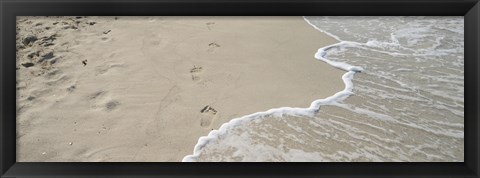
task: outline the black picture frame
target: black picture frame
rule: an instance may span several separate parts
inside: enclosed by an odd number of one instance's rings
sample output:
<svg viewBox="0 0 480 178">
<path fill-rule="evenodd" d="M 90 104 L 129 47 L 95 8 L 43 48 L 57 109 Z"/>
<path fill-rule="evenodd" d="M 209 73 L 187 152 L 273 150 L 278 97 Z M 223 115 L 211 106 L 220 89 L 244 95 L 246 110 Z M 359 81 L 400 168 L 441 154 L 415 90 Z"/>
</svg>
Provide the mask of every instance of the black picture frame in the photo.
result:
<svg viewBox="0 0 480 178">
<path fill-rule="evenodd" d="M 480 5 L 478 0 L 326 0 L 217 0 L 97 0 L 61 0 L 0 0 L 0 37 L 1 41 L 0 80 L 0 177 L 138 177 L 324 177 L 479 177 L 479 140 L 478 103 L 479 99 L 478 90 L 479 77 Z M 333 16 L 341 15 L 356 16 L 390 16 L 394 15 L 405 16 L 464 16 L 465 20 L 465 149 L 465 162 L 453 163 L 110 163 L 38 163 L 16 162 L 16 128 L 15 49 L 15 16 L 131 16 L 171 15 L 180 16 L 200 15 L 204 16 L 217 15 L 243 15 L 322 16 L 326 15 Z"/>
</svg>

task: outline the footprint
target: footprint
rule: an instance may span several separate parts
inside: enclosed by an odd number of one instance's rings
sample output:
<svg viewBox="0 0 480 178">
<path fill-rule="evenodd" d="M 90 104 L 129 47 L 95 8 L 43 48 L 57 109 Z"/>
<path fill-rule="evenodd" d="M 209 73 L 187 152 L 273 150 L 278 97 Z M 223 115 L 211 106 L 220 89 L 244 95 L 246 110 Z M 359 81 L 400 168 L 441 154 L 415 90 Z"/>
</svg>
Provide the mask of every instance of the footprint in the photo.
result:
<svg viewBox="0 0 480 178">
<path fill-rule="evenodd" d="M 159 51 L 162 51 L 166 49 L 164 48 L 170 47 L 169 43 L 169 39 L 163 37 L 157 32 L 150 31 L 146 31 L 144 36 L 146 37 L 142 40 L 142 45 L 140 49 L 142 54 L 149 57 L 145 58 L 147 59 L 153 63 L 152 68 L 156 65 L 167 66 L 174 67 L 169 63 L 162 60 L 158 60 L 158 55 Z M 161 71 L 161 72 L 156 68 L 153 70 L 158 74 L 165 74 L 165 72 L 169 73 L 169 71 Z"/>
<path fill-rule="evenodd" d="M 102 37 L 101 40 L 104 42 L 110 41 L 110 38 L 106 37 Z"/>
<path fill-rule="evenodd" d="M 35 59 L 39 57 L 40 55 L 40 51 L 36 51 L 28 53 L 27 57 L 30 59 Z"/>
<path fill-rule="evenodd" d="M 206 25 L 209 31 L 210 30 L 211 30 L 213 26 L 215 23 L 216 22 L 207 22 Z"/>
<path fill-rule="evenodd" d="M 37 40 L 39 39 L 35 36 L 33 35 L 29 35 L 25 37 L 22 41 L 22 42 L 25 46 L 29 45 L 33 43 Z"/>
<path fill-rule="evenodd" d="M 100 98 L 106 94 L 106 92 L 104 91 L 98 91 L 88 96 L 89 101 L 90 100 L 94 100 Z"/>
<path fill-rule="evenodd" d="M 212 53 L 213 53 L 221 46 L 215 42 L 213 42 L 208 45 L 209 46 L 207 50 L 207 52 Z"/>
<path fill-rule="evenodd" d="M 200 79 L 199 73 L 200 74 L 202 70 L 202 67 L 198 67 L 194 66 L 195 67 L 190 70 L 192 80 L 195 81 L 201 80 Z"/>
<path fill-rule="evenodd" d="M 46 47 L 49 46 L 55 45 L 54 41 L 56 40 L 56 36 L 58 35 L 54 34 L 50 36 L 47 36 L 43 37 L 39 40 L 42 41 L 38 44 L 41 45 L 42 45 Z"/>
<path fill-rule="evenodd" d="M 47 61 L 55 57 L 54 52 L 52 51 L 50 51 L 41 55 L 39 61 L 38 59 L 37 63 L 42 63 L 43 61 Z"/>
<path fill-rule="evenodd" d="M 203 127 L 207 127 L 211 126 L 212 122 L 214 118 L 217 113 L 217 111 L 213 108 L 211 106 L 207 105 L 200 111 L 202 114 L 201 118 L 200 119 L 200 126 Z"/>
<path fill-rule="evenodd" d="M 202 116 L 200 122 L 200 126 L 205 128 L 206 127 L 212 126 L 211 125 L 213 119 L 213 117 L 206 116 Z"/>
<path fill-rule="evenodd" d="M 117 108 L 120 103 L 117 101 L 113 100 L 108 102 L 105 104 L 105 107 L 106 111 L 111 111 Z"/>
<path fill-rule="evenodd" d="M 87 96 L 87 100 L 88 99 L 90 103 L 90 107 L 93 109 L 95 109 L 101 107 L 104 100 L 108 99 L 106 98 L 107 92 L 103 91 L 98 91 L 94 93 Z"/>
<path fill-rule="evenodd" d="M 145 38 L 142 42 L 142 50 L 148 51 L 154 54 L 156 54 L 157 53 L 159 49 L 163 49 L 163 48 L 167 47 L 168 43 L 168 39 L 165 38 L 160 35 L 160 34 L 151 32 L 153 33 L 147 34 L 148 38 Z"/>
<path fill-rule="evenodd" d="M 73 92 L 76 88 L 76 85 L 71 85 L 71 86 L 67 88 L 68 93 L 69 92 Z"/>
<path fill-rule="evenodd" d="M 147 126 L 145 132 L 148 135 L 156 138 L 161 137 L 162 137 L 163 129 L 164 131 L 166 127 L 168 127 L 166 119 L 170 118 L 168 114 L 174 113 L 176 108 L 176 104 L 180 99 L 181 101 L 181 96 L 177 95 L 181 92 L 180 88 L 175 85 L 171 87 L 167 93 L 160 101 L 160 103 L 157 110 L 151 118 L 150 121 L 147 122 Z"/>
<path fill-rule="evenodd" d="M 107 112 L 115 110 L 120 104 L 120 102 L 116 100 L 112 99 L 109 93 L 105 91 L 98 91 L 96 92 L 91 94 L 87 96 L 88 101 L 89 100 L 91 108 L 94 109 L 100 109 Z"/>
<path fill-rule="evenodd" d="M 106 73 L 109 72 L 109 71 L 119 67 L 121 67 L 124 65 L 121 63 L 107 63 L 100 66 L 97 66 L 95 69 L 95 76 L 101 75 Z"/>
<path fill-rule="evenodd" d="M 65 85 L 65 84 L 70 82 L 71 80 L 71 78 L 66 75 L 62 74 L 58 75 L 57 77 L 53 76 L 49 76 L 48 74 L 45 76 L 48 80 L 44 83 L 49 86 L 54 86 Z"/>
<path fill-rule="evenodd" d="M 36 70 L 34 71 L 30 71 L 30 74 L 34 76 L 40 76 L 44 74 L 45 74 L 46 71 L 44 70 Z"/>
</svg>

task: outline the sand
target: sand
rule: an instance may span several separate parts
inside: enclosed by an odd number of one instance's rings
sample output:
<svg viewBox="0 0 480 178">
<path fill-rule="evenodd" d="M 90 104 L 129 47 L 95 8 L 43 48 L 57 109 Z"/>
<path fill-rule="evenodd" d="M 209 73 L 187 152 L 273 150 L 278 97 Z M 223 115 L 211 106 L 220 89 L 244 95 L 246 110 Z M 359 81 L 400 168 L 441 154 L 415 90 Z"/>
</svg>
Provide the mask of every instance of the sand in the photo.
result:
<svg viewBox="0 0 480 178">
<path fill-rule="evenodd" d="M 64 162 L 100 162 L 109 161 L 146 162 L 181 161 L 184 156 L 191 154 L 198 139 L 229 120 L 245 115 L 278 107 L 308 107 L 313 100 L 328 97 L 345 88 L 341 77 L 344 72 L 315 59 L 314 55 L 318 48 L 335 43 L 335 39 L 312 28 L 300 17 L 18 17 L 17 22 L 17 161 L 22 162 Z"/>
</svg>

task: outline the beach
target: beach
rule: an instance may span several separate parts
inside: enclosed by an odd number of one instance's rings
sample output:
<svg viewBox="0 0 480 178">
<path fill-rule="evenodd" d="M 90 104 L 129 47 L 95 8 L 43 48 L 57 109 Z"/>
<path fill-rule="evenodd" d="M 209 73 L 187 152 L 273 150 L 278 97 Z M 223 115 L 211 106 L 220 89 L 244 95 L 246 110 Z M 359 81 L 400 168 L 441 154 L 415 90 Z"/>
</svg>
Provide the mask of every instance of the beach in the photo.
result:
<svg viewBox="0 0 480 178">
<path fill-rule="evenodd" d="M 191 153 L 199 139 L 233 119 L 254 113 L 281 107 L 293 107 L 308 108 L 313 101 L 331 96 L 345 88 L 342 76 L 346 72 L 318 60 L 314 56 L 318 49 L 338 42 L 335 38 L 313 28 L 301 17 L 84 17 L 17 17 L 17 162 L 178 162 Z"/>
<path fill-rule="evenodd" d="M 336 39 L 337 43 L 322 47 L 315 53 L 315 58 L 332 66 L 347 71 L 342 77 L 346 87 L 334 95 L 313 101 L 310 108 L 277 108 L 232 120 L 207 136 L 201 138 L 195 147 L 194 153 L 185 157 L 182 161 L 218 162 L 399 162 L 464 162 L 464 18 L 460 17 L 391 16 L 387 17 L 337 16 L 318 16 L 316 17 L 304 17 L 306 22 L 320 32 L 325 33 Z"/>
</svg>

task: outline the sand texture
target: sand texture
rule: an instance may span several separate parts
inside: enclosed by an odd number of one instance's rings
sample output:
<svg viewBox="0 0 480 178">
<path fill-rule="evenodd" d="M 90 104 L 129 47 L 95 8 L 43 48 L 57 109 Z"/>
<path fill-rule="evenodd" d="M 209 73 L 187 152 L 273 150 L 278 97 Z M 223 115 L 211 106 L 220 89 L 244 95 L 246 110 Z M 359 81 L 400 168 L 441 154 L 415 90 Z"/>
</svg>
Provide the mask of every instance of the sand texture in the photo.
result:
<svg viewBox="0 0 480 178">
<path fill-rule="evenodd" d="M 241 116 L 278 107 L 308 107 L 313 100 L 328 97 L 345 88 L 341 77 L 344 72 L 315 59 L 314 55 L 318 48 L 335 43 L 334 39 L 315 30 L 300 17 L 17 17 L 17 162 L 41 161 L 97 162 L 110 161 L 146 162 L 181 161 L 185 155 L 191 154 L 199 137 L 207 135 L 212 129 L 217 129 L 224 123 Z"/>
</svg>

